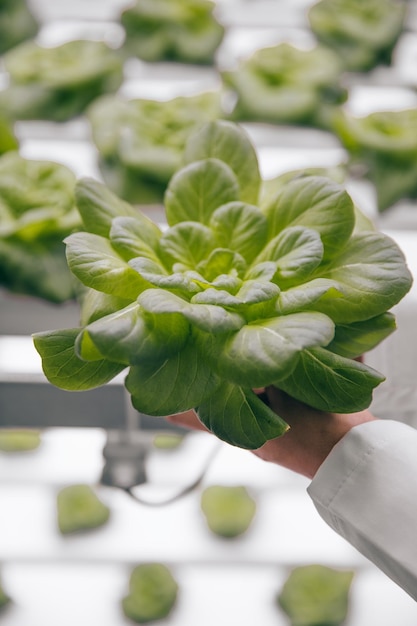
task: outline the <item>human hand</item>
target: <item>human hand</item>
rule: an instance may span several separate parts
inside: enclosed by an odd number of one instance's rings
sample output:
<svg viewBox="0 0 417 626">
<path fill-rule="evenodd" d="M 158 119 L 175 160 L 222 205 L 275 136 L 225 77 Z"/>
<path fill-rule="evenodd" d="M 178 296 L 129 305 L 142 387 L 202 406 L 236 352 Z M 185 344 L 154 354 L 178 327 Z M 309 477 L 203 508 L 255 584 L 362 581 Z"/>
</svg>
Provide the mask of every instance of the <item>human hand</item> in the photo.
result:
<svg viewBox="0 0 417 626">
<path fill-rule="evenodd" d="M 269 386 L 263 390 L 257 390 L 265 399 L 273 410 L 289 424 L 290 428 L 285 434 L 280 437 L 267 442 L 253 453 L 263 460 L 280 465 L 309 478 L 313 477 L 336 443 L 353 427 L 362 423 L 377 419 L 367 410 L 351 414 L 340 414 L 323 412 L 310 407 L 294 399 L 273 386 Z M 200 421 L 193 410 L 166 417 L 169 422 L 196 430 L 209 431 Z"/>
</svg>

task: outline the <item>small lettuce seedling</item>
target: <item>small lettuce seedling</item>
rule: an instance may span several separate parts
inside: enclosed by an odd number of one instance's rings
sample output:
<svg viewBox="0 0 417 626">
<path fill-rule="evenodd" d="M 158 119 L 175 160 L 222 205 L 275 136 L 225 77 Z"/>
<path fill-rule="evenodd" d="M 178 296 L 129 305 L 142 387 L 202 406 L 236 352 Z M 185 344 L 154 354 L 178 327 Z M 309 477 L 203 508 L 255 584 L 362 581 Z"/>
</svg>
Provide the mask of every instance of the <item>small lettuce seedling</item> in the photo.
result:
<svg viewBox="0 0 417 626">
<path fill-rule="evenodd" d="M 164 619 L 170 614 L 176 604 L 179 588 L 178 584 L 169 568 L 165 565 L 161 563 L 144 563 L 135 567 L 131 573 L 129 583 L 129 594 L 122 599 L 122 609 L 124 613 L 128 618 L 137 623 L 148 623 Z"/>
<path fill-rule="evenodd" d="M 90 530 L 102 526 L 108 521 L 110 514 L 110 509 L 99 498 L 89 485 L 79 484 L 75 485 L 70 485 L 61 489 L 57 495 L 57 520 L 59 529 L 62 535 L 66 535 L 72 533 Z"/>
<path fill-rule="evenodd" d="M 201 495 L 200 506 L 208 527 L 214 534 L 229 539 L 237 537 L 245 533 L 250 526 L 256 512 L 256 502 L 244 486 L 210 485 L 204 489 Z"/>
<path fill-rule="evenodd" d="M 291 572 L 277 598 L 278 604 L 287 615 L 290 620 L 292 626 L 339 626 L 344 623 L 348 613 L 349 605 L 349 593 L 355 571 L 349 570 L 344 571 L 317 564 L 295 567 Z"/>
<path fill-rule="evenodd" d="M 6 429 L 2 428 L 0 431 L 0 452 L 17 453 L 31 451 L 37 449 L 41 443 L 41 435 L 40 431 L 29 429 Z"/>
<path fill-rule="evenodd" d="M 251 390 L 271 384 L 320 410 L 354 413 L 370 405 L 373 389 L 385 379 L 382 374 L 353 359 L 376 345 L 394 330 L 395 322 L 389 309 L 408 292 L 412 280 L 401 251 L 394 241 L 376 230 L 363 230 L 355 223 L 356 210 L 350 197 L 341 186 L 324 176 L 295 177 L 258 205 L 262 184 L 255 150 L 244 130 L 231 122 L 219 121 L 207 124 L 190 138 L 185 151 L 186 165 L 172 177 L 164 198 L 168 228 L 162 229 L 99 183 L 88 178 L 77 182 L 76 200 L 87 232 L 78 232 L 66 238 L 68 264 L 73 274 L 88 288 L 82 304 L 81 327 L 35 334 L 34 339 L 48 380 L 62 389 L 81 390 L 103 385 L 124 369 L 129 368 L 125 383 L 137 410 L 157 417 L 195 408 L 202 422 L 221 439 L 240 447 L 253 449 L 287 431 L 287 424 Z"/>
</svg>

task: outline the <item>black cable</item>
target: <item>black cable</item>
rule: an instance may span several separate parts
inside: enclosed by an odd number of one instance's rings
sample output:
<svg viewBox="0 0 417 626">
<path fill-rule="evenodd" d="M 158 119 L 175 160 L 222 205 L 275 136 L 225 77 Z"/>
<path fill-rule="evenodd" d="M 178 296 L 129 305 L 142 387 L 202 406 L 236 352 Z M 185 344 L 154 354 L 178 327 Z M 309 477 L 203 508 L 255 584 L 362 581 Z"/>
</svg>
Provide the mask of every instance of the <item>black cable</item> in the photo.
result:
<svg viewBox="0 0 417 626">
<path fill-rule="evenodd" d="M 220 443 L 215 446 L 206 460 L 200 472 L 193 482 L 181 489 L 179 492 L 172 496 L 163 500 L 157 501 L 152 501 L 145 499 L 133 492 L 134 487 L 120 487 L 121 489 L 137 502 L 144 505 L 158 507 L 167 505 L 177 501 L 195 489 L 200 485 L 207 473 L 207 472 L 220 448 Z"/>
</svg>

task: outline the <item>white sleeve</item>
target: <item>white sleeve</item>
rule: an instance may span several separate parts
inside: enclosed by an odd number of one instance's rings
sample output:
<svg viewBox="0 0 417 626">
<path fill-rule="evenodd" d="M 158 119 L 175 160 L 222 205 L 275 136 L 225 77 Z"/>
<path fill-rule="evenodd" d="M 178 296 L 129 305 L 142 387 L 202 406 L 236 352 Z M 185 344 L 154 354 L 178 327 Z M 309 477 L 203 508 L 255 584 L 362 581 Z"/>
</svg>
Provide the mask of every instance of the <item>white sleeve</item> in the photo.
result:
<svg viewBox="0 0 417 626">
<path fill-rule="evenodd" d="M 356 426 L 339 441 L 319 469 L 308 488 L 309 493 L 320 515 L 334 530 L 346 539 L 417 601 L 417 429 L 400 422 L 388 420 L 376 420 Z"/>
</svg>

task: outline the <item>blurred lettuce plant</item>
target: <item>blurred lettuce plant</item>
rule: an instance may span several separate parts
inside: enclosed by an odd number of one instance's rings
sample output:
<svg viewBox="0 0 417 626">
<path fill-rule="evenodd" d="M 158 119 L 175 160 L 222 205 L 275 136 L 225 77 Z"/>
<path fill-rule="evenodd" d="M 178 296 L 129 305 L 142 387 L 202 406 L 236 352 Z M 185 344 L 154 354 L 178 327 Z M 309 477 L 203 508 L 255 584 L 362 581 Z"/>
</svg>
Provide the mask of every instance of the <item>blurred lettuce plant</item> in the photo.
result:
<svg viewBox="0 0 417 626">
<path fill-rule="evenodd" d="M 121 15 L 121 22 L 125 29 L 125 47 L 130 54 L 148 62 L 163 61 L 173 61 L 196 64 L 210 64 L 214 62 L 215 54 L 223 39 L 225 30 L 223 25 L 217 19 L 214 12 L 216 4 L 210 0 L 137 0 L 135 4 L 125 9 Z"/>
<path fill-rule="evenodd" d="M 176 603 L 179 590 L 178 584 L 170 568 L 162 563 L 155 563 L 151 562 L 138 565 L 131 571 L 129 582 L 129 594 L 122 598 L 122 610 L 127 617 L 134 622 L 141 624 L 162 620 L 168 617 Z"/>
<path fill-rule="evenodd" d="M 103 526 L 109 520 L 110 514 L 110 510 L 108 506 L 102 502 L 94 490 L 88 484 L 76 484 L 67 486 L 61 489 L 57 494 L 56 504 L 57 512 L 57 521 L 59 530 L 63 535 L 90 530 Z"/>
<path fill-rule="evenodd" d="M 251 390 L 273 384 L 298 399 L 321 410 L 352 413 L 370 405 L 373 389 L 385 379 L 383 375 L 355 359 L 393 332 L 396 320 L 388 310 L 407 293 L 413 280 L 398 245 L 384 233 L 358 228 L 353 200 L 341 186 L 324 176 L 295 177 L 265 201 L 258 203 L 262 186 L 255 149 L 244 131 L 232 122 L 219 121 L 206 124 L 189 138 L 183 158 L 187 164 L 173 175 L 164 198 L 168 228 L 163 230 L 92 178 L 78 181 L 75 196 L 85 229 L 66 238 L 68 265 L 76 277 L 89 289 L 82 305 L 81 327 L 37 333 L 33 339 L 43 361 L 43 371 L 52 384 L 68 390 L 84 390 L 104 384 L 129 367 L 125 383 L 137 411 L 162 416 L 195 408 L 201 421 L 221 439 L 244 448 L 255 448 L 287 431 L 287 424 Z"/>
<path fill-rule="evenodd" d="M 200 502 L 200 506 L 208 527 L 214 534 L 224 538 L 231 539 L 242 535 L 248 530 L 252 523 L 257 508 L 256 501 L 250 494 L 246 487 L 239 485 L 219 485 L 213 484 L 205 488 L 201 494 Z"/>
<path fill-rule="evenodd" d="M 9 152 L 0 157 L 0 284 L 11 291 L 39 297 L 55 302 L 61 302 L 74 297 L 74 278 L 69 271 L 65 257 L 65 249 L 63 238 L 81 226 L 81 220 L 74 203 L 75 175 L 65 166 L 57 163 L 25 159 L 16 152 Z"/>
<path fill-rule="evenodd" d="M 317 564 L 294 567 L 289 575 L 277 597 L 278 604 L 287 615 L 292 626 L 341 626 L 348 614 L 350 587 L 355 573 L 351 570 L 340 570 Z"/>
<path fill-rule="evenodd" d="M 350 155 L 351 165 L 363 165 L 365 169 L 365 174 L 374 185 L 376 190 L 378 207 L 380 211 L 384 211 L 403 198 L 417 198 L 417 109 L 409 109 L 394 111 L 378 111 L 363 117 L 356 117 L 346 112 L 341 112 L 334 118 L 334 130 Z"/>
<path fill-rule="evenodd" d="M 162 202 L 164 193 L 171 176 L 181 167 L 184 148 L 188 136 L 198 127 L 208 121 L 219 118 L 221 112 L 220 95 L 215 92 L 207 92 L 192 96 L 179 97 L 164 101 L 141 99 L 125 100 L 116 96 L 104 96 L 95 101 L 88 110 L 88 115 L 91 125 L 92 138 L 99 152 L 100 169 L 106 183 L 119 196 L 133 203 L 145 204 Z"/>
<path fill-rule="evenodd" d="M 390 64 L 393 50 L 404 28 L 407 9 L 407 3 L 400 0 L 321 0 L 310 8 L 308 16 L 311 29 L 320 42 L 336 52 L 340 58 L 346 70 L 355 71 L 367 71 L 379 64 Z"/>
<path fill-rule="evenodd" d="M 0 431 L 0 452 L 17 453 L 31 451 L 37 449 L 41 443 L 41 432 L 36 430 L 20 428 L 21 429 L 12 429 L 2 428 Z"/>
<path fill-rule="evenodd" d="M 258 49 L 250 57 L 240 60 L 235 68 L 221 72 L 225 87 L 233 94 L 235 102 L 230 117 L 236 121 L 255 121 L 282 124 L 295 124 L 328 127 L 334 108 L 346 100 L 347 93 L 340 83 L 341 65 L 339 59 L 332 51 L 320 46 L 309 49 L 301 49 L 288 43 L 281 43 L 274 46 Z"/>
<path fill-rule="evenodd" d="M 23 43 L 9 51 L 4 57 L 5 68 L 9 76 L 9 85 L 0 92 L 0 110 L 4 110 L 13 119 L 45 119 L 55 121 L 65 121 L 83 112 L 90 102 L 103 93 L 116 91 L 123 81 L 123 60 L 120 52 L 100 41 L 76 40 L 52 47 L 44 47 L 32 40 Z"/>
</svg>

